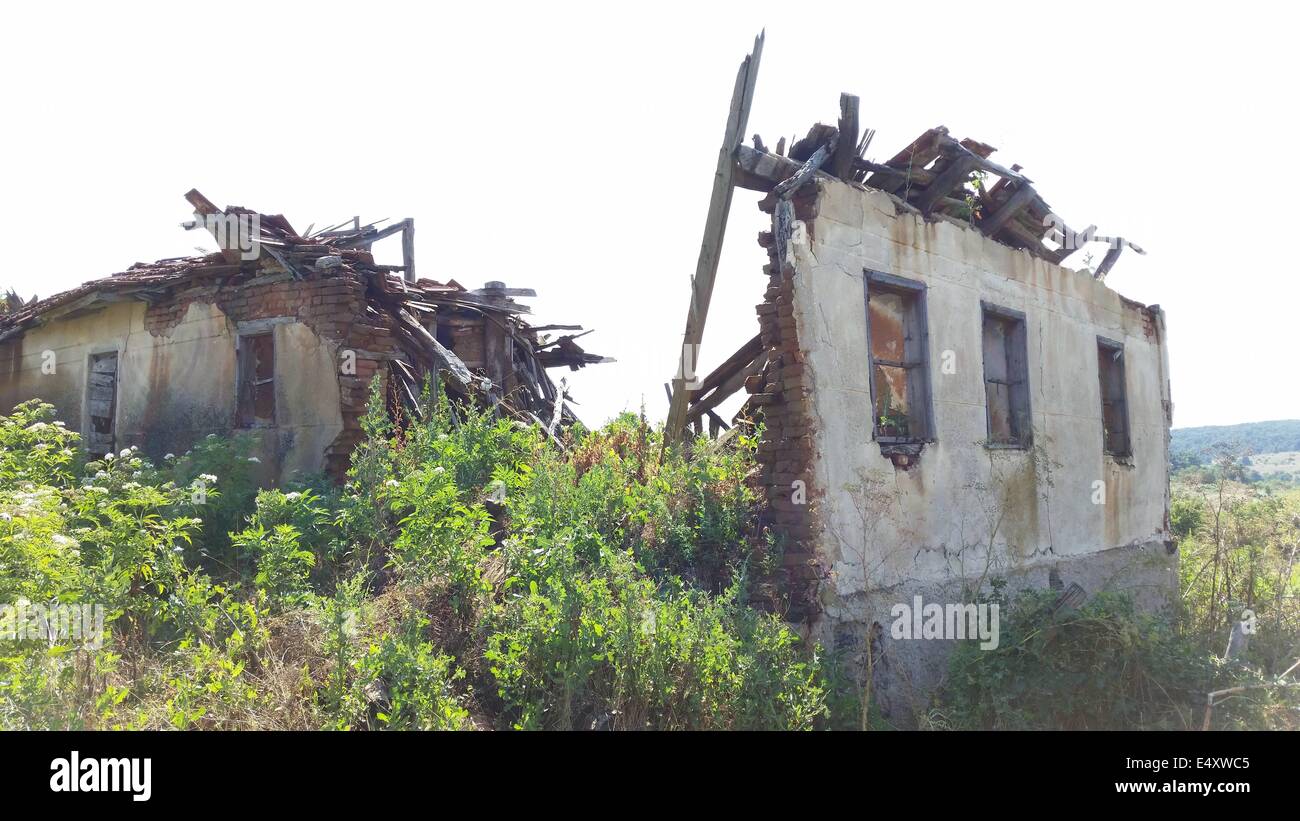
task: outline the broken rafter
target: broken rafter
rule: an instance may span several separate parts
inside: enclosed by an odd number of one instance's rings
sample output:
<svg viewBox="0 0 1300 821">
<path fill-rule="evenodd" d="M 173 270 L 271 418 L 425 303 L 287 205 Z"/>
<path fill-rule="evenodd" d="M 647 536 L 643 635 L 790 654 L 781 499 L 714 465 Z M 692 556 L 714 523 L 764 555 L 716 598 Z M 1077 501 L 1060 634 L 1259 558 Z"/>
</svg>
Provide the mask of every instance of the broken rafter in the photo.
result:
<svg viewBox="0 0 1300 821">
<path fill-rule="evenodd" d="M 750 339 L 726 360 L 700 382 L 698 386 L 690 391 L 689 401 L 693 403 L 706 394 L 721 384 L 737 371 L 743 368 L 755 359 L 764 350 L 760 333 Z"/>
<path fill-rule="evenodd" d="M 941 139 L 947 136 L 947 129 L 941 126 L 928 130 L 884 164 L 905 173 L 900 177 L 892 173 L 887 175 L 874 174 L 864 182 L 870 187 L 892 193 L 902 190 L 906 191 L 914 179 L 915 172 L 922 169 L 939 156 Z M 881 176 L 889 176 L 882 180 Z"/>
<path fill-rule="evenodd" d="M 754 359 L 722 381 L 714 390 L 691 405 L 687 415 L 687 422 L 694 422 L 711 411 L 742 388 L 749 377 L 762 371 L 768 360 L 768 351 L 762 350 Z"/>
<path fill-rule="evenodd" d="M 970 148 L 966 143 L 974 141 L 958 141 L 944 135 L 939 141 L 942 149 L 949 154 L 953 154 L 973 159 L 975 167 L 985 171 L 1013 181 L 1028 183 L 1032 181 L 1020 173 L 1004 167 L 988 159 Z"/>
<path fill-rule="evenodd" d="M 736 184 L 743 188 L 766 193 L 771 192 L 778 183 L 795 175 L 801 169 L 801 163 L 782 156 L 757 151 L 747 146 L 741 146 L 736 150 L 735 163 L 737 169 Z"/>
<path fill-rule="evenodd" d="M 854 170 L 854 161 L 859 155 L 858 135 L 859 131 L 859 97 L 842 93 L 840 97 L 840 117 L 838 123 L 838 135 L 833 157 L 829 170 L 834 176 L 846 181 L 851 181 Z"/>
<path fill-rule="evenodd" d="M 1037 193 L 1029 183 L 1020 183 L 1013 193 L 996 211 L 980 222 L 979 227 L 986 234 L 991 236 L 1001 230 L 1012 218 L 1016 216 L 1033 200 L 1037 197 Z"/>
<path fill-rule="evenodd" d="M 202 216 L 209 216 L 226 213 L 209 200 L 196 189 L 192 189 L 184 195 L 186 199 L 194 209 L 195 214 Z M 224 261 L 229 264 L 238 264 L 240 260 L 240 254 L 237 248 L 220 247 L 220 252 Z M 209 227 L 209 230 L 221 245 L 221 239 L 213 228 Z M 188 223 L 186 227 L 190 227 Z"/>
<path fill-rule="evenodd" d="M 830 156 L 831 149 L 827 146 L 823 145 L 815 151 L 811 157 L 790 177 L 776 185 L 772 193 L 779 199 L 788 199 L 801 187 L 812 178 Z"/>
<path fill-rule="evenodd" d="M 678 357 L 679 367 L 665 427 L 664 444 L 679 438 L 685 424 L 687 401 L 684 375 L 687 371 L 687 357 L 694 358 L 702 339 L 710 303 L 734 188 L 735 155 L 746 131 L 765 36 L 761 32 L 755 40 L 752 53 L 745 58 L 739 67 L 722 145 L 719 152 L 711 198 L 695 274 L 692 280 L 692 293 L 681 347 Z"/>
<path fill-rule="evenodd" d="M 977 166 L 978 158 L 973 154 L 958 157 L 928 186 L 915 199 L 914 204 L 923 214 L 927 214 L 955 188 L 962 188 L 969 179 L 971 173 Z"/>
</svg>

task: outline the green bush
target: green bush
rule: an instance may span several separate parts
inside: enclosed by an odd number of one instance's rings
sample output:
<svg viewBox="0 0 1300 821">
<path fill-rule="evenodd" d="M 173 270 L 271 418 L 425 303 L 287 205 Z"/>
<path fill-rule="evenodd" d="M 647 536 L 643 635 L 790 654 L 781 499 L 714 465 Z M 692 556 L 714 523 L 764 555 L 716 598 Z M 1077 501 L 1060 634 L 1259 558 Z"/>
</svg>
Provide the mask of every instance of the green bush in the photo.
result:
<svg viewBox="0 0 1300 821">
<path fill-rule="evenodd" d="M 1197 729 L 1201 725 L 1207 692 L 1234 685 L 1265 683 L 1265 676 L 1240 664 L 1219 662 L 1192 638 L 1174 632 L 1168 622 L 1152 614 L 1138 612 L 1127 595 L 1109 592 L 1098 593 L 1077 610 L 1050 612 L 1058 594 L 1051 590 L 1022 592 L 1001 622 L 999 647 L 981 651 L 978 641 L 962 641 L 950 661 L 948 675 L 930 723 L 957 729 L 1045 729 L 1090 730 L 1143 729 Z M 1216 707 L 1215 728 L 1270 726 L 1284 692 L 1261 688 Z"/>
<path fill-rule="evenodd" d="M 33 402 L 0 419 L 0 592 L 9 600 L 103 602 L 108 609 L 104 647 L 12 641 L 0 649 L 0 727 L 448 729 L 487 727 L 808 729 L 829 723 L 823 664 L 775 617 L 747 607 L 747 585 L 756 568 L 754 497 L 744 479 L 753 469 L 754 440 L 743 437 L 663 450 L 660 432 L 629 414 L 598 431 L 567 431 L 561 451 L 544 432 L 426 392 L 421 415 L 401 431 L 391 425 L 375 390 L 346 483 L 255 491 L 248 440 L 210 437 L 157 469 L 133 450 L 80 464 L 76 436 L 53 422 L 53 408 Z"/>
<path fill-rule="evenodd" d="M 609 553 L 601 568 L 583 568 L 571 552 L 550 565 L 552 571 L 540 584 L 535 580 L 500 607 L 486 657 L 515 727 L 530 729 L 811 729 L 826 717 L 825 694 L 816 660 L 804 658 L 797 648 L 798 640 L 774 617 L 755 612 L 738 601 L 738 586 L 720 597 L 681 588 L 662 590 L 636 572 L 628 554 Z"/>
</svg>

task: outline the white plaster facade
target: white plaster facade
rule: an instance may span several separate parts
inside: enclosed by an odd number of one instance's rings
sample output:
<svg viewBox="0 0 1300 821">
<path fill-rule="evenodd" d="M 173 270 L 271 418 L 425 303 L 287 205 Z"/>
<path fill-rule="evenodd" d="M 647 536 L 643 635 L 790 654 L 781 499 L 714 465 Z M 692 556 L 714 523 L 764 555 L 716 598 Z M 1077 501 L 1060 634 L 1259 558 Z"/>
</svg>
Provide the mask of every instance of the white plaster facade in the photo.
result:
<svg viewBox="0 0 1300 821">
<path fill-rule="evenodd" d="M 888 630 L 890 606 L 924 590 L 940 601 L 959 601 L 963 584 L 1001 574 L 1020 584 L 1046 584 L 1049 572 L 1066 584 L 1077 580 L 1090 595 L 1105 587 L 1135 587 L 1148 602 L 1159 601 L 1175 582 L 1168 527 L 1168 434 L 1171 406 L 1163 313 L 1124 299 L 1100 281 L 991 240 L 972 228 L 942 220 L 929 222 L 880 192 L 821 177 L 814 220 L 794 226 L 794 316 L 811 383 L 815 550 L 826 577 L 820 589 L 822 615 L 815 629 L 825 641 L 860 646 L 873 620 Z M 864 274 L 866 268 L 922 283 L 928 318 L 928 358 L 933 436 L 914 465 L 897 468 L 874 441 Z M 1033 445 L 1024 450 L 986 447 L 986 407 L 982 349 L 982 300 L 1025 314 Z M 1098 371 L 1098 336 L 1123 343 L 1132 458 L 1117 459 L 1103 453 L 1102 409 Z M 894 658 L 916 655 L 910 674 L 922 691 L 942 674 L 942 659 L 910 647 L 895 647 Z"/>
<path fill-rule="evenodd" d="M 0 346 L 0 408 L 5 412 L 18 403 L 34 397 L 52 403 L 69 428 L 85 433 L 87 371 L 91 355 L 117 351 L 119 362 L 117 375 L 116 440 L 118 449 L 137 445 L 156 458 L 169 451 L 179 454 L 209 433 L 228 434 L 235 429 L 238 325 L 211 302 L 191 301 L 179 323 L 158 335 L 145 328 L 145 302 L 114 302 L 92 313 L 49 321 Z M 264 480 L 277 481 L 323 470 L 325 450 L 343 429 L 335 342 L 319 337 L 310 327 L 288 319 L 267 326 L 274 335 L 276 415 L 275 426 L 252 429 Z"/>
</svg>

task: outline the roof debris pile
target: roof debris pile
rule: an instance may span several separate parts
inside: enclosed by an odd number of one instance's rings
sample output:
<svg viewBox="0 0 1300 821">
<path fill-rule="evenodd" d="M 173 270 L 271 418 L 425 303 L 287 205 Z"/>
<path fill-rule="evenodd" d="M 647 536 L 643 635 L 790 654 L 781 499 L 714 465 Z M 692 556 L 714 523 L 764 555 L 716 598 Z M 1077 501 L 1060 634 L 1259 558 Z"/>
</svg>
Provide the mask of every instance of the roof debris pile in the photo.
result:
<svg viewBox="0 0 1300 821">
<path fill-rule="evenodd" d="M 753 146 L 736 146 L 737 186 L 768 192 L 782 185 L 797 187 L 820 173 L 890 194 L 900 206 L 929 218 L 957 220 L 1008 246 L 1025 249 L 1035 256 L 1058 265 L 1088 242 L 1107 242 L 1111 248 L 1092 276 L 1103 279 L 1126 246 L 1143 255 L 1146 251 L 1121 237 L 1098 236 L 1095 225 L 1075 232 L 1052 210 L 1017 163 L 1008 168 L 988 158 L 997 150 L 989 145 L 969 138 L 956 140 L 944 126 L 930 128 L 884 163 L 864 158 L 875 132 L 868 128 L 859 136 L 857 96 L 841 94 L 839 126 L 818 123 L 802 138 L 792 141 L 787 154 L 784 136 L 770 152 L 757 134 L 752 137 Z"/>
</svg>

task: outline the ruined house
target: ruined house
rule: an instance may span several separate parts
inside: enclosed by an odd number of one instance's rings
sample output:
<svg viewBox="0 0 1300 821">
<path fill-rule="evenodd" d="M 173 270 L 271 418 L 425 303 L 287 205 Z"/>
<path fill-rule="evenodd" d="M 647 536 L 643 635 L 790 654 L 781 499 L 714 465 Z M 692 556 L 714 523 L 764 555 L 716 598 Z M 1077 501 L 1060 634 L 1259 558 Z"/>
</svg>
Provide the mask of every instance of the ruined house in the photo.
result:
<svg viewBox="0 0 1300 821">
<path fill-rule="evenodd" d="M 184 451 L 207 434 L 252 433 L 264 482 L 323 471 L 338 477 L 346 470 L 350 453 L 360 437 L 371 382 L 378 374 L 391 415 L 415 412 L 426 377 L 435 374 L 451 396 L 481 402 L 516 420 L 539 423 L 551 434 L 575 419 L 562 381 L 557 387 L 546 372 L 553 367 L 576 369 L 604 360 L 576 344 L 578 326 L 530 326 L 523 318 L 530 310 L 511 297 L 536 295 L 495 281 L 470 291 L 453 280 L 443 283 L 415 277 L 412 220 L 387 226 L 351 224 L 302 237 L 284 218 L 232 207 L 222 211 L 195 190 L 187 195 L 196 215 L 193 226 L 211 230 L 222 250 L 211 255 L 141 264 L 50 297 L 25 303 L 12 297 L 0 320 L 0 413 L 34 397 L 53 403 L 62 422 L 81 433 L 87 449 L 96 454 L 138 446 L 155 458 Z M 370 249 L 376 241 L 401 234 L 403 265 L 377 265 Z"/>
<path fill-rule="evenodd" d="M 737 418 L 764 422 L 754 482 L 765 502 L 764 519 L 785 547 L 772 606 L 808 635 L 866 665 L 869 653 L 877 698 L 884 712 L 904 722 L 942 678 L 952 642 L 896 638 L 891 631 L 896 604 L 968 602 L 993 579 L 1059 590 L 1063 607 L 1106 589 L 1130 589 L 1145 606 L 1156 607 L 1177 584 L 1169 525 L 1168 434 L 1172 415 L 1164 313 L 1116 294 L 1102 280 L 1131 242 L 1071 230 L 1042 198 L 1021 168 L 992 161 L 993 147 L 932 128 L 883 162 L 866 159 L 873 132 L 858 126 L 858 98 L 843 94 L 837 125 L 818 125 L 791 145 L 742 144 L 762 45 L 761 37 L 739 71 L 684 334 L 683 363 L 696 361 L 733 189 L 758 190 L 773 225 L 758 238 L 768 257 L 755 337 L 706 377 L 673 381 L 669 436 L 700 425 L 726 397 L 742 389 L 749 395 Z M 1095 271 L 1062 265 L 1083 239 L 1109 246 Z"/>
</svg>

